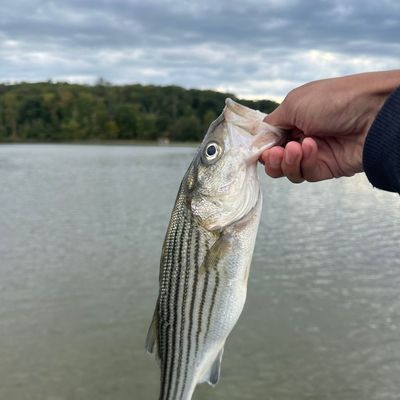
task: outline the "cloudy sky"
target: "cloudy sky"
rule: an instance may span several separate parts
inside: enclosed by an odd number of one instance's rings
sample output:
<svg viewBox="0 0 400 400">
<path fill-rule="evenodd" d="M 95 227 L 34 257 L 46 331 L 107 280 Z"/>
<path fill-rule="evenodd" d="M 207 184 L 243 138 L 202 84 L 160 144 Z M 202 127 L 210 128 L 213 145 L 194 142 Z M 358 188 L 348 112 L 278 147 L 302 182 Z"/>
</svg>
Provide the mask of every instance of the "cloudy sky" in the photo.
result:
<svg viewBox="0 0 400 400">
<path fill-rule="evenodd" d="M 400 68 L 400 0 L 333 0 L 329 1 L 271 0 L 140 0 L 11 0 L 0 3 L 0 82 L 53 80 L 93 83 L 100 77 L 114 83 L 176 84 L 189 88 L 208 88 L 232 92 L 242 97 L 282 99 L 291 88 L 310 80 L 364 71 Z"/>
</svg>

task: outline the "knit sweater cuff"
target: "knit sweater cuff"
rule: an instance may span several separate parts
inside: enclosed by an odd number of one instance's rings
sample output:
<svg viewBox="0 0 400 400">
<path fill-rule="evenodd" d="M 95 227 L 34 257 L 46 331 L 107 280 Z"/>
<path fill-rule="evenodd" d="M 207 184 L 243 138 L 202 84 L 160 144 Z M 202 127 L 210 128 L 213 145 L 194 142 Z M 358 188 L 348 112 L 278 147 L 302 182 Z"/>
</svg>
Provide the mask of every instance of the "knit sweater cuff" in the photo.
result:
<svg viewBox="0 0 400 400">
<path fill-rule="evenodd" d="M 363 164 L 364 170 L 371 184 L 376 187 L 385 190 L 400 193 L 400 86 L 389 97 L 375 119 L 367 135 L 363 151 Z"/>
</svg>

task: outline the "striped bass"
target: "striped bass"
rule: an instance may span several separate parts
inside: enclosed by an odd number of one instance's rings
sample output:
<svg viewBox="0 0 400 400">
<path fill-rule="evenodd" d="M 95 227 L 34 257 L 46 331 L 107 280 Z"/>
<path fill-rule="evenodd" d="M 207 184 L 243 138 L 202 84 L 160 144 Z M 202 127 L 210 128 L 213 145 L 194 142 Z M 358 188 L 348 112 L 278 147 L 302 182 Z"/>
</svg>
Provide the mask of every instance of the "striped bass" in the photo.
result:
<svg viewBox="0 0 400 400">
<path fill-rule="evenodd" d="M 219 379 L 221 362 L 225 341 L 240 316 L 246 297 L 248 275 L 260 217 L 262 201 L 257 171 L 257 161 L 263 150 L 282 142 L 283 131 L 262 121 L 266 114 L 253 110 L 227 99 L 223 112 L 210 126 L 207 133 L 181 183 L 162 249 L 159 280 L 159 294 L 153 318 L 146 340 L 146 348 L 149 353 L 155 353 L 161 369 L 161 379 L 160 400 L 190 400 L 197 384 L 203 382 L 215 385 Z"/>
</svg>

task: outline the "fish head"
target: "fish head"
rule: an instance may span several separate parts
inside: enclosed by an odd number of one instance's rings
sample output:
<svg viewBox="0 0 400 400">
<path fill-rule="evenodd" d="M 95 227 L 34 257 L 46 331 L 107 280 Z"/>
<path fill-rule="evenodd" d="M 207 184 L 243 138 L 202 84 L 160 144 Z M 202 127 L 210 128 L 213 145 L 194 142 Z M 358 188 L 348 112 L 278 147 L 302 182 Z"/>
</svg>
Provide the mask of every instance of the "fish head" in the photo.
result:
<svg viewBox="0 0 400 400">
<path fill-rule="evenodd" d="M 251 211 L 256 204 L 260 196 L 260 190 L 257 172 L 257 160 L 264 150 L 282 141 L 284 134 L 280 129 L 263 122 L 266 114 L 250 109 L 227 98 L 225 107 L 222 113 L 210 126 L 189 169 L 185 179 L 188 203 L 193 215 L 205 229 L 216 232 L 241 219 Z"/>
</svg>

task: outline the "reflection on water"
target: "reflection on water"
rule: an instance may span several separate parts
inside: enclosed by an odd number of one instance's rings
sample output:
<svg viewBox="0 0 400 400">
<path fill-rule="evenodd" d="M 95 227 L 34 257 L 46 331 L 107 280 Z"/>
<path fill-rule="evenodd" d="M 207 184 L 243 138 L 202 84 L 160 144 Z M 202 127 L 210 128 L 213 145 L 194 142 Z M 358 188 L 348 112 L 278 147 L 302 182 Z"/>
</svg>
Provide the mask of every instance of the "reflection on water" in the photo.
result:
<svg viewBox="0 0 400 400">
<path fill-rule="evenodd" d="M 9 400 L 114 399 L 157 399 L 158 369 L 154 361 L 144 353 L 143 344 L 157 294 L 158 266 L 160 249 L 179 183 L 194 153 L 193 148 L 151 147 L 21 145 L 0 147 L 0 377 L 0 398 Z M 397 399 L 400 391 L 400 201 L 398 195 L 373 190 L 362 175 L 356 177 L 317 184 L 294 185 L 282 180 L 261 179 L 264 190 L 264 208 L 249 283 L 248 299 L 241 319 L 227 342 L 220 384 L 214 389 L 202 384 L 197 388 L 194 399 L 269 399 L 273 400 L 336 399 Z"/>
</svg>

